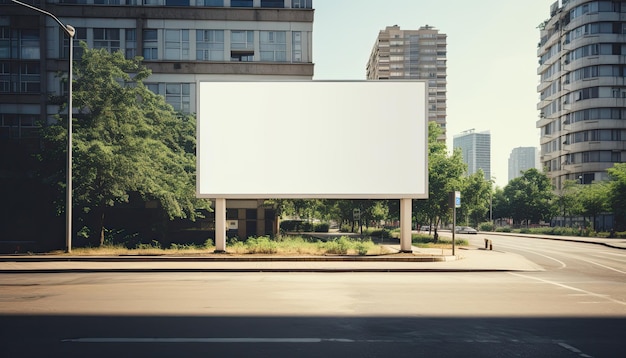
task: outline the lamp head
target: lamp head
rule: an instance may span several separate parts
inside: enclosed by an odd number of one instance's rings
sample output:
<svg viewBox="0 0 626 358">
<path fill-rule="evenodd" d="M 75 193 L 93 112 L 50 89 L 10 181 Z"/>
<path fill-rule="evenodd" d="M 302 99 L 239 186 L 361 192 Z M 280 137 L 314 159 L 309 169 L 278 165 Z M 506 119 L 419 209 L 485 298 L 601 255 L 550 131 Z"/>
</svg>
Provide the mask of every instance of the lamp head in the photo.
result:
<svg viewBox="0 0 626 358">
<path fill-rule="evenodd" d="M 69 25 L 65 25 L 65 30 L 69 36 L 73 38 L 75 34 L 75 28 L 73 26 Z"/>
</svg>

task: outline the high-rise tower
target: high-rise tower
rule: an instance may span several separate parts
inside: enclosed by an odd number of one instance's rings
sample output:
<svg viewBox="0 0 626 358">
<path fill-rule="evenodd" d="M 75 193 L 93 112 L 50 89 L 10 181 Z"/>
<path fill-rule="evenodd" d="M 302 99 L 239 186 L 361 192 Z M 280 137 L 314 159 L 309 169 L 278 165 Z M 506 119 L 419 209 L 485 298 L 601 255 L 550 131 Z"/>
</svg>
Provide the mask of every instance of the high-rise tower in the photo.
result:
<svg viewBox="0 0 626 358">
<path fill-rule="evenodd" d="M 561 189 L 565 180 L 578 180 L 582 185 L 607 179 L 606 169 L 612 167 L 614 163 L 626 161 L 626 21 L 626 2 L 618 1 L 563 0 L 554 3 L 550 9 L 550 18 L 540 25 L 541 35 L 538 49 L 540 82 L 538 89 L 540 100 L 537 107 L 540 111 L 540 117 L 536 124 L 541 131 L 541 162 L 556 189 Z"/>
<path fill-rule="evenodd" d="M 431 26 L 426 25 L 417 30 L 401 30 L 398 25 L 387 27 L 380 32 L 373 47 L 367 66 L 367 79 L 373 80 L 404 79 L 419 79 L 427 81 L 429 93 L 428 97 L 429 121 L 434 121 L 443 128 L 445 140 L 446 122 L 446 95 L 447 77 L 446 73 L 447 49 L 447 36 Z"/>
</svg>

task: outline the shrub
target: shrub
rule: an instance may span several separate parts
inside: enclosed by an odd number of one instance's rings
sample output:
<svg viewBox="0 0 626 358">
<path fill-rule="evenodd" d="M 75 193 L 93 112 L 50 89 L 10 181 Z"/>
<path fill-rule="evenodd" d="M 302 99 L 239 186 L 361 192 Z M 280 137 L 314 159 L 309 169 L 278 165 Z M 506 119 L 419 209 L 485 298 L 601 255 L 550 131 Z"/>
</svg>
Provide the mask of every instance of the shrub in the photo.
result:
<svg viewBox="0 0 626 358">
<path fill-rule="evenodd" d="M 155 249 L 161 249 L 161 245 L 160 242 L 157 241 L 153 239 L 151 243 L 139 243 L 136 245 L 136 249 L 140 250 Z"/>
<path fill-rule="evenodd" d="M 503 227 L 500 227 L 496 228 L 495 232 L 501 232 L 510 233 L 512 231 L 511 227 L 507 226 Z"/>
<path fill-rule="evenodd" d="M 351 225 L 343 224 L 340 228 L 340 232 L 344 232 L 345 233 L 351 232 L 351 228 L 352 229 Z"/>
<path fill-rule="evenodd" d="M 343 255 L 347 254 L 349 249 L 350 249 L 351 243 L 350 239 L 344 236 L 343 236 L 338 239 L 326 242 L 322 244 L 325 253 L 330 254 L 334 254 Z"/>
<path fill-rule="evenodd" d="M 478 230 L 481 231 L 487 231 L 491 232 L 494 231 L 494 224 L 490 222 L 487 222 L 479 224 Z"/>
<path fill-rule="evenodd" d="M 381 229 L 377 230 L 374 230 L 368 235 L 375 238 L 379 238 L 386 239 L 391 238 L 391 231 L 390 231 L 386 229 Z"/>
<path fill-rule="evenodd" d="M 270 254 L 274 254 L 274 253 L 278 252 L 277 243 L 266 236 L 258 237 L 259 238 L 251 237 L 246 241 L 246 245 L 248 253 Z"/>
<path fill-rule="evenodd" d="M 301 227 L 302 221 L 300 220 L 285 220 L 280 223 L 280 229 L 284 231 L 301 231 Z"/>
<path fill-rule="evenodd" d="M 314 231 L 317 232 L 329 232 L 330 226 L 330 224 L 326 223 L 319 223 L 314 225 Z"/>
<path fill-rule="evenodd" d="M 371 240 L 368 240 L 364 241 L 356 242 L 355 247 L 355 249 L 358 255 L 362 256 L 367 255 L 367 254 L 374 245 Z"/>
</svg>

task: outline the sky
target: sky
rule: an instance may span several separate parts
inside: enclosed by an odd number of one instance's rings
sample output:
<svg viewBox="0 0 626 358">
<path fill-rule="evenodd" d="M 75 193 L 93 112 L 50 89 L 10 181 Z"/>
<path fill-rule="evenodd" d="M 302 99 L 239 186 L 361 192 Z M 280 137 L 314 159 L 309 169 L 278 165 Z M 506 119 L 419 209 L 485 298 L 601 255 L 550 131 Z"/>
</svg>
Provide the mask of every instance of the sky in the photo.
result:
<svg viewBox="0 0 626 358">
<path fill-rule="evenodd" d="M 550 6 L 556 0 L 448 0 L 444 1 L 424 0 L 314 0 L 313 50 L 314 80 L 365 80 L 366 66 L 371 50 L 380 31 L 387 26 L 399 25 L 401 29 L 415 30 L 428 24 L 447 35 L 447 147 L 451 150 L 453 136 L 466 130 L 491 131 L 491 172 L 497 186 L 504 187 L 508 182 L 508 158 L 514 148 L 524 146 L 539 147 L 539 131 L 536 127 L 538 98 L 537 87 L 539 83 L 537 49 L 539 38 L 538 25 L 548 18 Z"/>
</svg>

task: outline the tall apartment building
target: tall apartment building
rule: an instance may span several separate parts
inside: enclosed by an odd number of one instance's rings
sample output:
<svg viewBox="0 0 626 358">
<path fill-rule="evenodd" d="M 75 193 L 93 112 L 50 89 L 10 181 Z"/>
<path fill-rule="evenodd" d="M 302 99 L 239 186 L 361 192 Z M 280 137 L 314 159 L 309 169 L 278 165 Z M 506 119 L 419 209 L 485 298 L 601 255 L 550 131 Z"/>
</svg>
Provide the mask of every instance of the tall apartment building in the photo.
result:
<svg viewBox="0 0 626 358">
<path fill-rule="evenodd" d="M 74 59 L 81 56 L 80 40 L 90 48 L 103 48 L 113 51 L 122 50 L 127 57 L 143 56 L 145 66 L 152 70 L 152 75 L 144 82 L 152 91 L 161 95 L 178 111 L 193 113 L 196 107 L 196 81 L 204 80 L 311 80 L 313 76 L 312 49 L 312 32 L 314 13 L 311 0 L 21 0 L 55 15 L 63 22 L 75 28 Z M 31 169 L 21 163 L 32 153 L 40 149 L 37 134 L 39 123 L 49 123 L 60 110 L 51 97 L 64 98 L 67 91 L 58 73 L 67 78 L 69 41 L 64 32 L 52 18 L 7 0 L 0 0 L 0 159 L 0 185 L 6 188 L 30 176 Z M 269 233 L 276 224 L 264 219 L 272 212 L 257 201 L 229 202 L 229 220 L 239 220 L 239 235 Z M 232 132 L 233 146 L 237 144 L 237 134 Z M 245 105 L 246 99 L 241 97 L 241 104 Z"/>
<path fill-rule="evenodd" d="M 540 111 L 540 117 L 536 124 L 541 131 L 541 162 L 556 189 L 560 189 L 565 180 L 581 180 L 584 185 L 607 179 L 606 170 L 616 163 L 626 161 L 626 2 L 618 1 L 563 0 L 553 4 L 550 9 L 550 17 L 542 24 L 538 49 L 540 83 L 538 89 L 540 100 L 537 107 Z"/>
<path fill-rule="evenodd" d="M 539 162 L 539 150 L 535 147 L 517 147 L 512 150 L 509 157 L 508 162 L 508 182 L 523 175 L 521 173 L 529 169 L 534 168 L 541 171 L 541 168 Z"/>
<path fill-rule="evenodd" d="M 444 131 L 442 140 L 445 140 L 446 123 L 447 53 L 447 35 L 441 33 L 433 27 L 426 25 L 417 30 L 402 30 L 398 25 L 385 27 L 385 30 L 380 31 L 372 50 L 366 69 L 367 73 L 367 79 L 372 80 L 420 79 L 428 81 L 428 91 L 429 121 L 435 121 Z"/>
<path fill-rule="evenodd" d="M 491 180 L 491 136 L 489 131 L 477 132 L 473 129 L 470 129 L 454 136 L 453 139 L 453 149 L 460 148 L 462 152 L 463 160 L 468 166 L 468 175 L 471 175 L 482 169 L 486 180 Z"/>
</svg>

